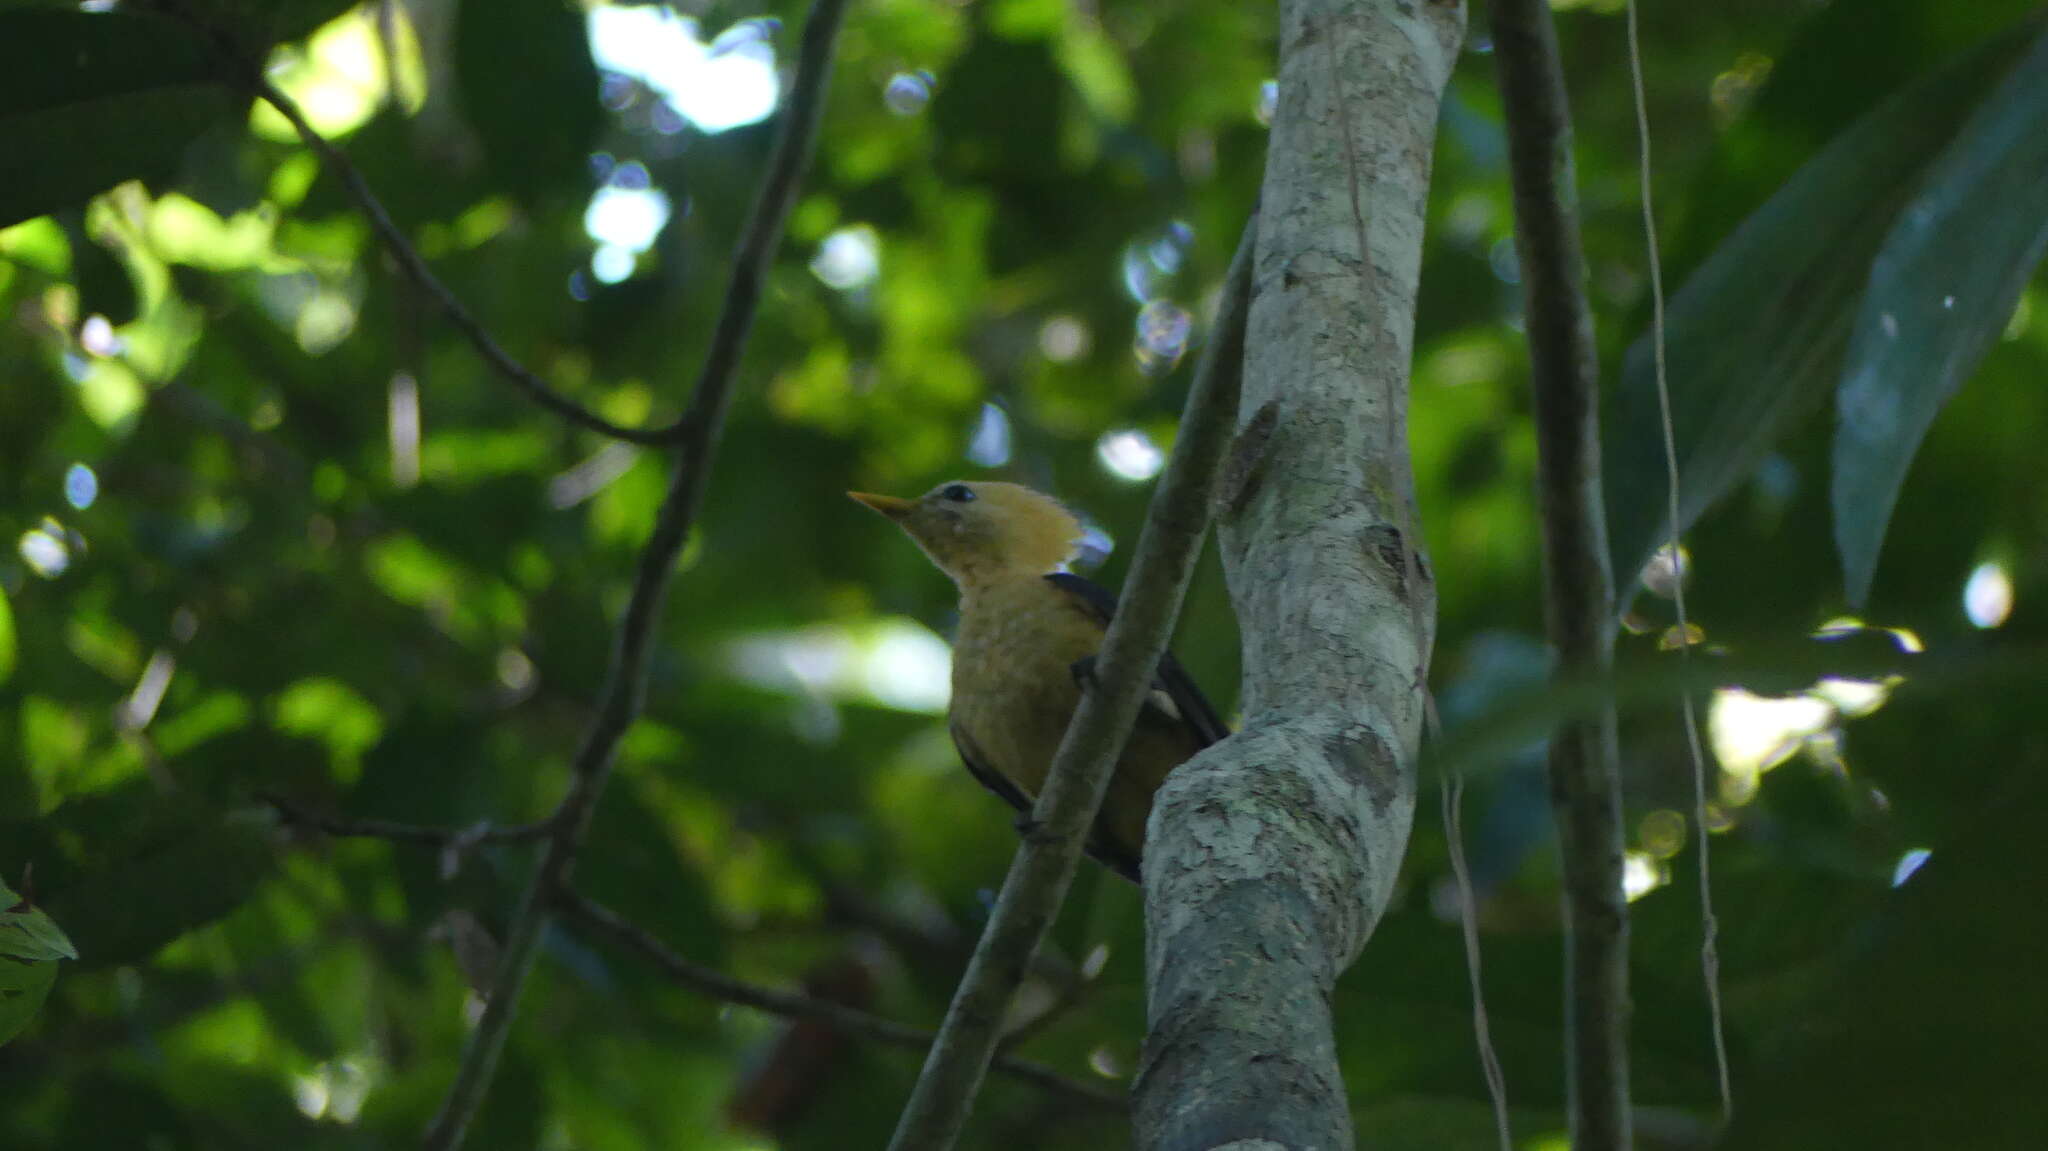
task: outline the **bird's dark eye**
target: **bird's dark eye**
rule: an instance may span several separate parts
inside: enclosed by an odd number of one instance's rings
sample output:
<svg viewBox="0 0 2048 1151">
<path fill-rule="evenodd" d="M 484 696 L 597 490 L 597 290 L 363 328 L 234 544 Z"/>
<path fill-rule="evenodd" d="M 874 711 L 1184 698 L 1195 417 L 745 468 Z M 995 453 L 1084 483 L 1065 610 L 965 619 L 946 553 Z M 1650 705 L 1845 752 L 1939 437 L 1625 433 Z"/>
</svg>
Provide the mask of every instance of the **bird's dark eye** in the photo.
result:
<svg viewBox="0 0 2048 1151">
<path fill-rule="evenodd" d="M 944 488 L 941 494 L 944 499 L 955 502 L 964 503 L 973 501 L 977 498 L 975 492 L 965 484 L 955 483 Z"/>
</svg>

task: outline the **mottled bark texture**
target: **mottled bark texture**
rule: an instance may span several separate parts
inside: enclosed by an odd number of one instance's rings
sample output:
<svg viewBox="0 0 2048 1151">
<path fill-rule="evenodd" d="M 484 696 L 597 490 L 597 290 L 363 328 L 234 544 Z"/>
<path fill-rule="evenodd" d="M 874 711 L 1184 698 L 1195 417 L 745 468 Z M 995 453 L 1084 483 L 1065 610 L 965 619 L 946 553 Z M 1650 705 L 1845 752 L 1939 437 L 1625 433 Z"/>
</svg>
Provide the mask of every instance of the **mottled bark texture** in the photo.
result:
<svg viewBox="0 0 2048 1151">
<path fill-rule="evenodd" d="M 1434 610 L 1434 585 L 1417 545 L 1404 420 L 1428 178 L 1439 104 L 1464 28 L 1463 4 L 1433 0 L 1281 0 L 1280 100 L 1269 146 L 1237 440 L 1225 462 L 1218 537 L 1244 637 L 1244 730 L 1175 771 L 1156 801 L 1146 848 L 1149 1028 L 1134 1095 L 1139 1146 L 1172 1151 L 1228 1147 L 1349 1149 L 1354 1141 L 1331 1028 L 1330 998 L 1336 975 L 1356 957 L 1385 906 L 1409 836 Z"/>
<path fill-rule="evenodd" d="M 1547 630 L 1561 677 L 1604 678 L 1611 669 L 1615 608 L 1602 494 L 1598 424 L 1598 362 L 1577 219 L 1569 108 L 1548 0 L 1496 0 L 1493 27 L 1509 139 L 1518 253 L 1522 270 L 1538 447 L 1538 491 L 1543 529 Z M 1615 717 L 1612 709 L 1564 724 L 1550 741 L 1550 791 L 1559 833 L 1566 929 L 1567 1076 L 1572 1146 L 1580 1151 L 1617 1151 L 1631 1146 L 1628 1059 L 1628 915 L 1622 884 L 1624 838 Z"/>
</svg>

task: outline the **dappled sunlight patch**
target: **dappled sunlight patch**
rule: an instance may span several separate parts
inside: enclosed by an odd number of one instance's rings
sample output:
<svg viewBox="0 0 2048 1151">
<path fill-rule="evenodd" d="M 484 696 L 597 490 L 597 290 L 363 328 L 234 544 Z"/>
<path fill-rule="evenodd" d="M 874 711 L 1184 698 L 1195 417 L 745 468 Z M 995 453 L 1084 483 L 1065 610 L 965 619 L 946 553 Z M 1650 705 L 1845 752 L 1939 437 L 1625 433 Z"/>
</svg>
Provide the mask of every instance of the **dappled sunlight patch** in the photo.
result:
<svg viewBox="0 0 2048 1151">
<path fill-rule="evenodd" d="M 526 627 L 526 606 L 522 597 L 507 584 L 471 571 L 412 536 L 395 533 L 372 542 L 364 549 L 364 568 L 371 581 L 393 600 L 422 610 L 433 625 L 459 639 L 472 640 L 489 635 L 512 636 Z"/>
<path fill-rule="evenodd" d="M 1779 698 L 1756 695 L 1739 688 L 1724 688 L 1715 692 L 1707 717 L 1709 744 L 1722 769 L 1722 796 L 1729 802 L 1742 805 L 1754 798 L 1760 775 L 1796 755 L 1808 739 L 1828 729 L 1835 720 L 1835 710 L 1825 700 L 1803 695 Z"/>
<path fill-rule="evenodd" d="M 377 23 L 376 6 L 364 4 L 315 31 L 302 45 L 280 45 L 265 72 L 270 80 L 296 103 L 314 129 L 330 139 L 350 134 L 367 122 L 391 93 L 392 84 L 386 73 L 386 57 Z M 397 86 L 407 113 L 417 112 L 424 100 L 426 85 L 419 45 L 404 5 L 390 6 L 391 45 L 397 64 Z M 251 111 L 251 127 L 259 136 L 275 141 L 296 141 L 296 130 L 274 109 L 259 100 Z"/>
<path fill-rule="evenodd" d="M 727 644 L 726 660 L 729 670 L 741 680 L 772 691 L 808 695 L 837 702 L 859 702 L 926 714 L 942 714 L 950 699 L 951 655 L 945 641 L 917 622 L 900 617 L 888 617 L 868 624 L 822 626 L 748 635 Z"/>
<path fill-rule="evenodd" d="M 292 1077 L 292 1095 L 295 1106 L 306 1118 L 348 1124 L 355 1121 L 378 1078 L 376 1061 L 368 1058 L 345 1058 L 320 1063 L 308 1072 Z"/>
<path fill-rule="evenodd" d="M 659 96 L 672 112 L 709 135 L 761 121 L 773 113 L 781 97 L 772 37 L 780 22 L 760 17 L 736 22 L 709 42 L 702 38 L 700 22 L 663 6 L 601 3 L 588 9 L 587 32 L 592 57 L 602 69 L 638 81 Z"/>
<path fill-rule="evenodd" d="M 362 756 L 383 737 L 383 717 L 377 708 L 351 686 L 332 677 L 309 677 L 292 683 L 272 699 L 269 706 L 271 725 L 278 731 L 315 740 L 328 746 L 337 781 L 349 785 L 360 775 Z"/>
<path fill-rule="evenodd" d="M 1632 903 L 1669 882 L 1669 871 L 1667 866 L 1658 858 L 1646 852 L 1638 851 L 1629 851 L 1624 854 L 1623 887 L 1625 897 Z"/>
<path fill-rule="evenodd" d="M 168 193 L 149 204 L 141 231 L 154 255 L 165 261 L 215 271 L 231 271 L 265 266 L 276 259 L 273 244 L 278 224 L 277 208 L 265 201 L 225 219 L 203 204 L 177 193 Z"/>
<path fill-rule="evenodd" d="M 1729 807 L 1745 805 L 1755 798 L 1762 774 L 1802 753 L 1818 767 L 1845 775 L 1849 767 L 1843 751 L 1843 722 L 1869 715 L 1881 708 L 1905 677 L 1894 675 L 1873 680 L 1830 676 L 1821 678 L 1806 690 L 1784 696 L 1763 696 L 1733 686 L 1715 691 L 1707 718 L 1709 744 L 1721 768 L 1719 799 Z M 1919 653 L 1925 645 L 1911 629 L 1875 627 L 1853 617 L 1838 617 L 1822 625 L 1813 635 L 1820 640 L 1840 639 L 1861 633 L 1881 633 L 1900 653 Z"/>
</svg>

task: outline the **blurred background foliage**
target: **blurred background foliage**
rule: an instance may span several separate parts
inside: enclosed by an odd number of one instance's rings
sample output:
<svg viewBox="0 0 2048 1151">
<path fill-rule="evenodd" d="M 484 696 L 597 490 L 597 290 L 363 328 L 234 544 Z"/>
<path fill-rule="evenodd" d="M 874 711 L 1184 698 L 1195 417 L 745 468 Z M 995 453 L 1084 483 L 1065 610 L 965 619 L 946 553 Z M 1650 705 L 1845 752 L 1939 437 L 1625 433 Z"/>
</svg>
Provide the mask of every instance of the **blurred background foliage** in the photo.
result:
<svg viewBox="0 0 2048 1151">
<path fill-rule="evenodd" d="M 0 1144 L 17 1149 L 407 1146 L 447 1086 L 474 1002 L 461 957 L 501 924 L 530 854 L 515 844 L 455 853 L 322 834 L 277 818 L 265 793 L 326 813 L 450 825 L 539 818 L 558 797 L 662 483 L 659 458 L 570 429 L 519 400 L 376 250 L 344 189 L 275 115 L 227 89 L 203 43 L 155 16 L 13 0 L 0 8 L 10 59 L 0 90 L 0 868 L 77 946 L 47 1000 L 0 1056 Z M 942 727 L 951 589 L 903 539 L 841 497 L 846 488 L 912 493 L 951 476 L 1015 478 L 1056 491 L 1090 516 L 1103 580 L 1120 578 L 1233 242 L 1259 183 L 1274 53 L 1272 8 L 1205 0 L 868 0 L 850 11 L 815 166 L 772 274 L 702 522 L 674 586 L 647 706 L 600 811 L 577 881 L 692 960 L 925 1025 L 936 1021 L 1013 846 L 1010 816 L 960 770 Z M 2037 669 L 1942 694 L 1838 677 L 1789 694 L 1720 690 L 1709 701 L 1714 881 L 1743 1146 L 2031 1146 L 2044 1121 L 2042 862 L 2027 845 L 2048 800 Z M 763 164 L 799 5 L 212 0 L 369 181 L 422 253 L 517 357 L 614 420 L 657 421 L 680 411 L 721 300 L 727 255 Z M 1743 441 L 1723 498 L 1687 538 L 1692 617 L 1710 644 L 1762 663 L 1824 628 L 1960 663 L 2037 649 L 2048 626 L 2048 489 L 2039 460 L 2048 411 L 2048 284 L 2022 276 L 1970 382 L 1935 422 L 1899 499 L 1870 602 L 1850 621 L 1829 523 L 1831 420 L 1809 404 Z M 1444 105 L 1416 346 L 1411 442 L 1442 615 L 1433 681 L 1450 725 L 1476 725 L 1543 672 L 1531 429 L 1499 100 L 1481 10 Z M 569 926 L 556 925 L 471 1145 L 494 1148 L 879 1146 L 918 1059 L 708 1000 Z M 1643 35 L 1668 281 L 1674 289 L 1808 161 L 1870 110 L 2020 27 L 2035 4 L 1916 0 L 1645 5 Z M 1336 997 L 1340 1041 L 1362 1141 L 1381 1148 L 1492 1146 L 1440 829 L 1422 818 L 1394 907 Z M 1645 1146 L 1701 1145 L 1714 1104 L 1683 730 L 1674 704 L 1630 712 L 1623 725 L 1635 917 L 1635 1082 Z M 1465 765 L 1491 1009 L 1523 1147 L 1563 1148 L 1557 894 L 1539 746 Z M 1555 2 L 1577 119 L 1580 204 L 1609 379 L 1648 315 L 1623 17 L 1616 0 Z M 1139 897 L 1091 868 L 1061 925 L 1018 1052 L 1103 1085 L 1127 1082 L 1143 1026 Z M 998 1074 L 968 1133 L 982 1147 L 1118 1146 L 1122 1118 Z M 1178 651 L 1226 711 L 1236 694 L 1236 637 L 1213 558 L 1192 590 Z M 1753 391 L 1813 344 L 1756 321 L 1717 332 Z M 1667 662 L 1669 603 L 1652 593 L 1633 609 L 1623 659 Z M 1861 210 L 1856 181 L 1782 219 L 1783 237 L 1824 230 Z M 1642 431 L 1621 422 L 1616 500 L 1661 498 L 1661 473 L 1628 472 Z"/>
</svg>

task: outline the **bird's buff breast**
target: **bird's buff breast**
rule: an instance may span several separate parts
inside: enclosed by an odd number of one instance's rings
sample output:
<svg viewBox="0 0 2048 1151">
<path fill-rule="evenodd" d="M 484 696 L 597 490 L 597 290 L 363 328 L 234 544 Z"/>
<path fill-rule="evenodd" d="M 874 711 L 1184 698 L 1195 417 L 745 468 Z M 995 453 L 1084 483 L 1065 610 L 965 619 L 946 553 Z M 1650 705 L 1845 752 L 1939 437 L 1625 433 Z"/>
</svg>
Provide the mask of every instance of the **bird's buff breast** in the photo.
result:
<svg viewBox="0 0 2048 1151">
<path fill-rule="evenodd" d="M 1026 582 L 980 590 L 963 607 L 961 628 L 954 646 L 951 713 L 997 769 L 1036 797 L 1080 694 L 1071 673 L 1073 663 L 1097 651 L 1100 628 L 1057 589 L 1035 577 Z"/>
</svg>

